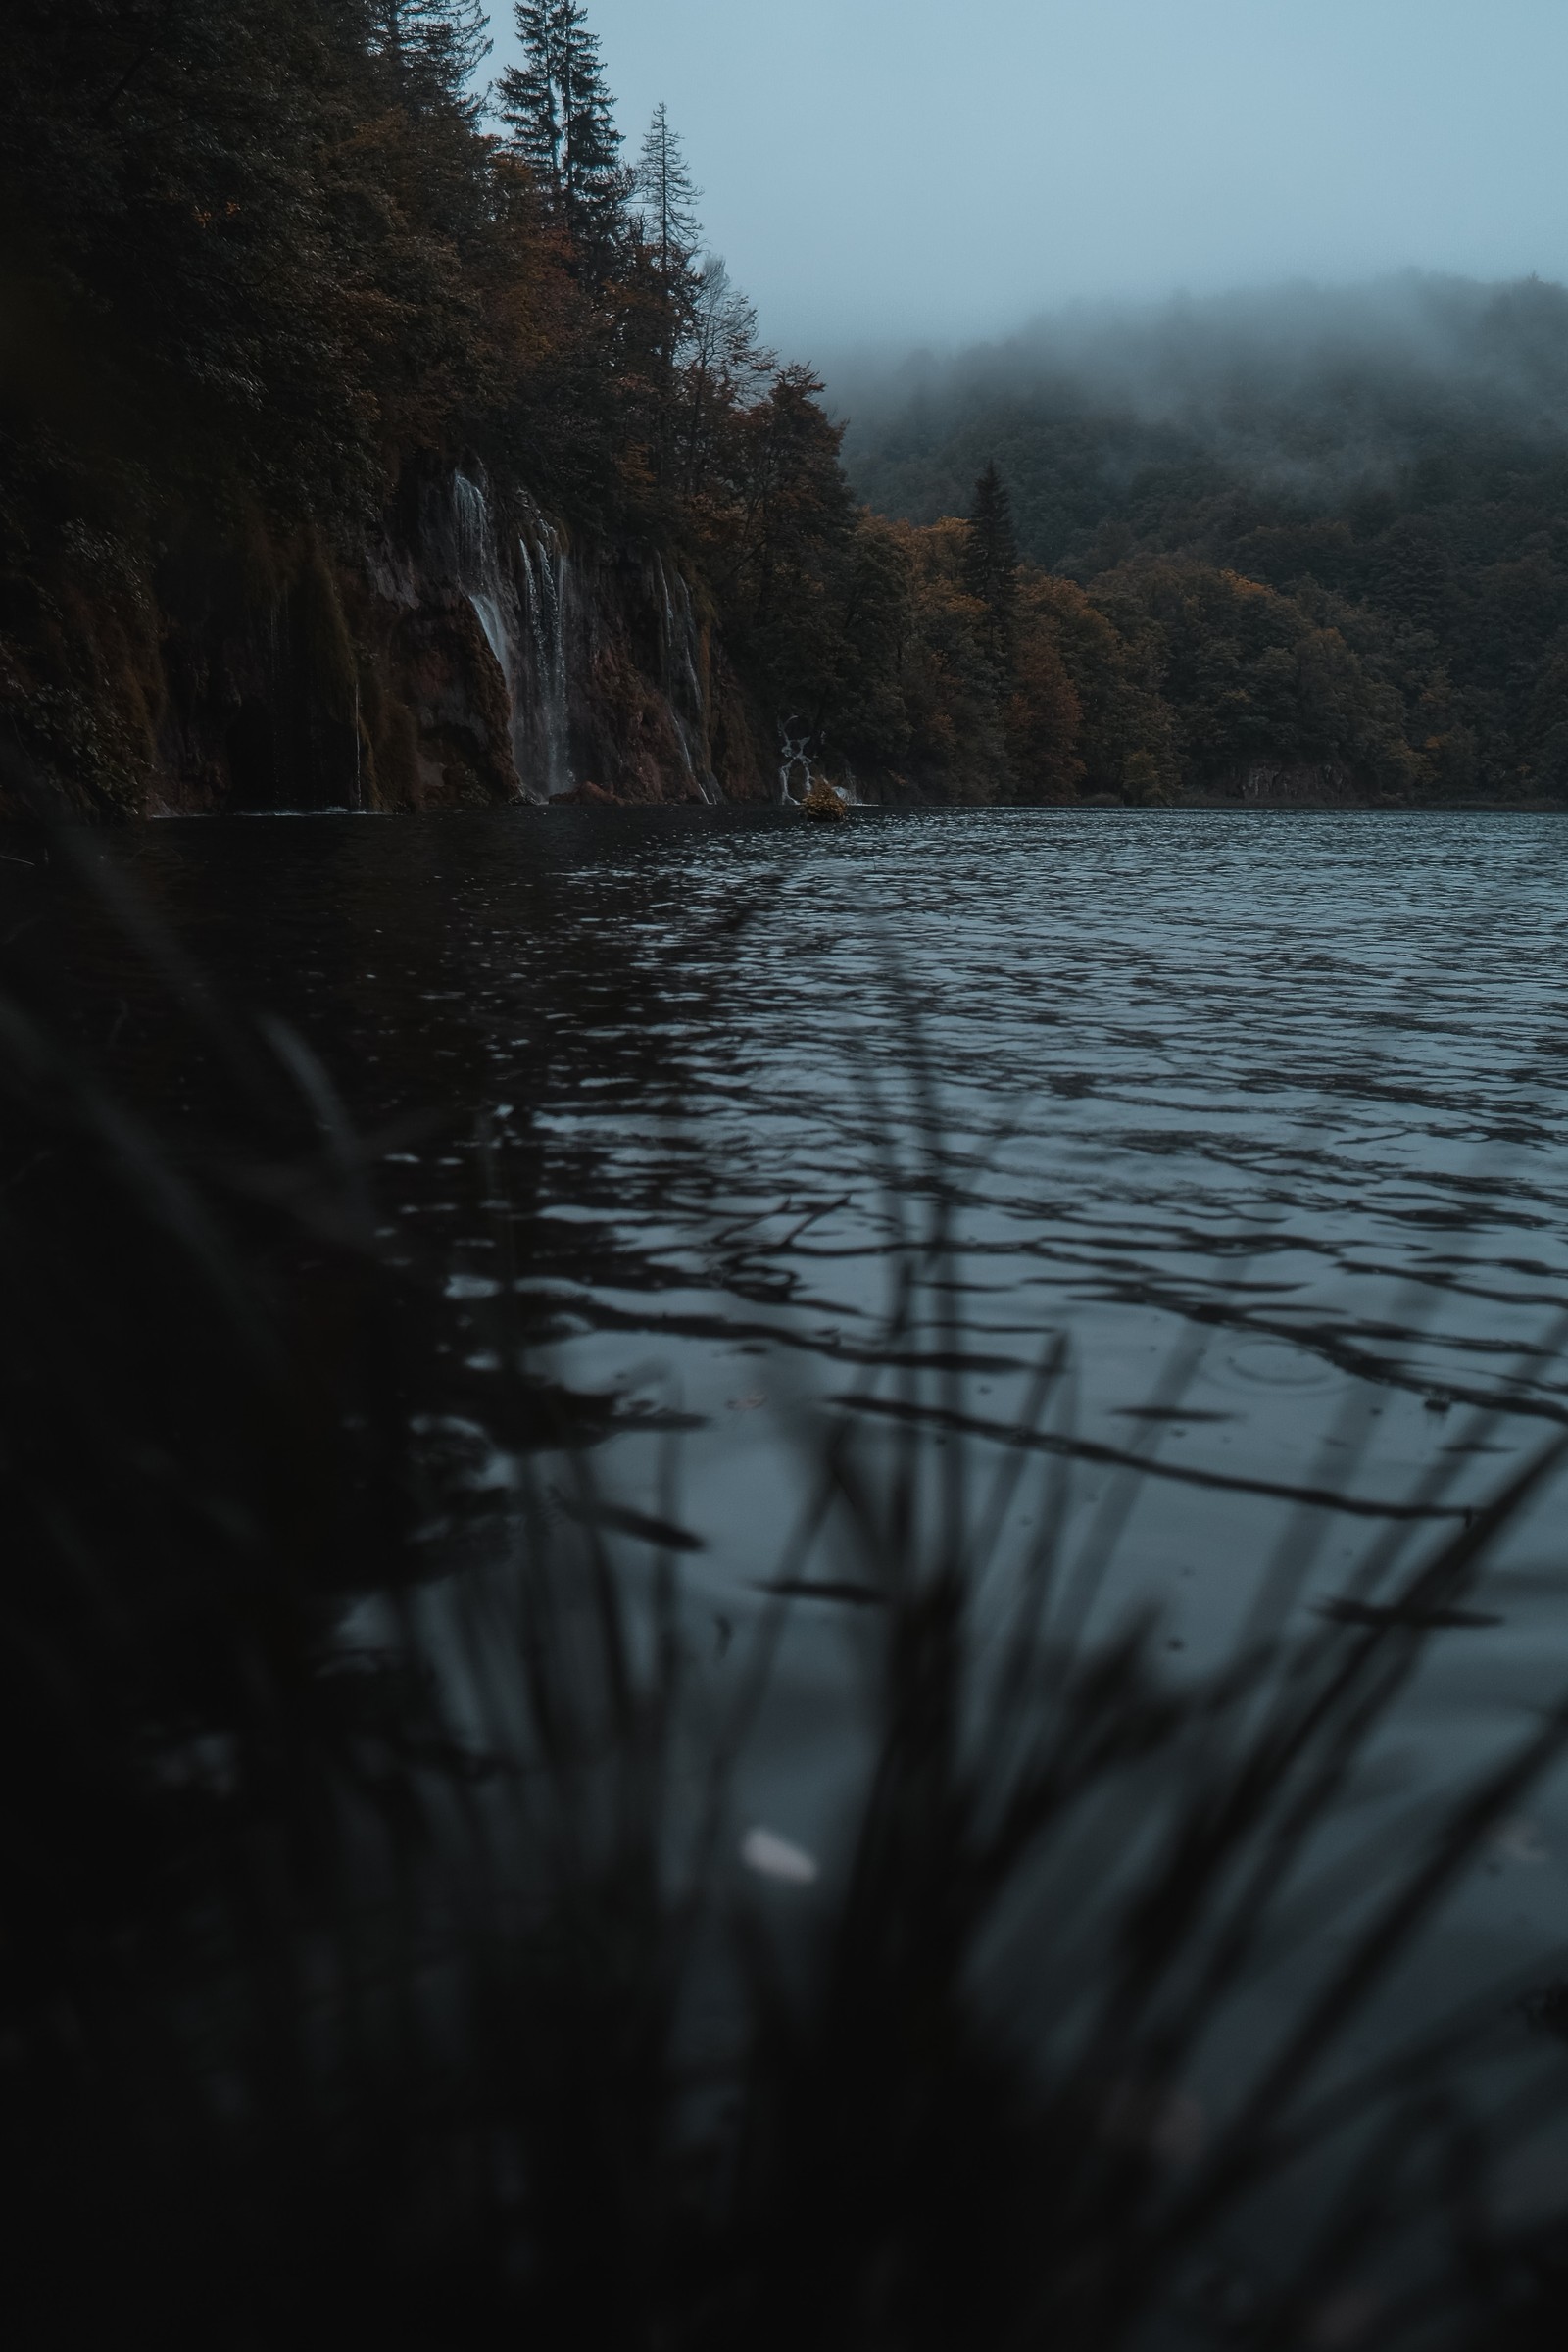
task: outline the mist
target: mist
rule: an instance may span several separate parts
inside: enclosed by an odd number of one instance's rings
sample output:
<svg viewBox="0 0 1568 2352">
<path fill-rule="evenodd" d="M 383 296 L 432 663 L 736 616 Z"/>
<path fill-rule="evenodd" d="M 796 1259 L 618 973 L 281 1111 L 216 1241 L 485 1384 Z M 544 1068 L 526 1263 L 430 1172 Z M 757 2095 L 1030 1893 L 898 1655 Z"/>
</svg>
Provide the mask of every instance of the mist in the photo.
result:
<svg viewBox="0 0 1568 2352">
<path fill-rule="evenodd" d="M 1560 133 L 1561 91 L 1568 85 L 1568 14 L 1553 0 L 1320 0 L 1309 10 L 1246 0 L 794 0 L 739 10 L 721 0 L 594 0 L 590 12 L 632 148 L 657 101 L 666 101 L 703 189 L 707 233 L 759 307 L 766 338 L 801 358 L 841 355 L 851 346 L 971 341 L 1071 301 L 1139 302 L 1289 279 L 1360 281 L 1409 269 L 1487 279 L 1568 275 L 1568 147 Z M 512 55 L 509 10 L 496 9 L 496 69 Z"/>
<path fill-rule="evenodd" d="M 1536 277 L 1502 284 L 1408 271 L 1356 286 L 1290 285 L 1142 305 L 1075 304 L 1038 317 L 1018 332 L 954 350 L 868 348 L 830 356 L 825 368 L 830 404 L 845 422 L 851 469 L 956 430 L 1004 442 L 1028 416 L 1095 416 L 1099 428 L 1211 457 L 1272 485 L 1332 490 L 1389 478 L 1437 437 L 1505 434 L 1532 443 L 1568 435 L 1568 290 Z"/>
</svg>

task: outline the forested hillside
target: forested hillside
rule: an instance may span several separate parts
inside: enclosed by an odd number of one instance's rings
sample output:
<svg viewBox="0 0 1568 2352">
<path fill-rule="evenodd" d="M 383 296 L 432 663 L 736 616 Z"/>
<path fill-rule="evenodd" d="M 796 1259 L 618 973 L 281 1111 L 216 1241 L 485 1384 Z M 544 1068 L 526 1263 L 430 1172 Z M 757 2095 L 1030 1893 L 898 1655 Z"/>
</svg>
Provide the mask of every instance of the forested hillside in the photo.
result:
<svg viewBox="0 0 1568 2352">
<path fill-rule="evenodd" d="M 762 347 L 752 309 L 706 244 L 680 138 L 661 108 L 640 145 L 624 146 L 581 0 L 518 0 L 521 64 L 486 85 L 486 11 L 463 0 L 10 0 L 0 127 L 0 723 L 83 809 L 458 806 L 509 799 L 770 799 L 822 775 L 880 799 L 1520 796 L 1568 789 L 1568 298 L 1555 288 L 1387 290 L 1355 314 L 1202 311 L 1034 340 L 939 371 L 911 396 L 856 398 L 850 486 L 816 378 Z"/>
<path fill-rule="evenodd" d="M 775 791 L 780 722 L 814 740 L 857 736 L 865 586 L 855 514 L 812 378 L 760 347 L 751 310 L 702 244 L 680 144 L 661 112 L 638 158 L 622 151 L 592 30 L 575 0 L 522 0 L 523 64 L 476 100 L 485 16 L 470 0 L 11 0 L 0 101 L 0 198 L 6 223 L 0 352 L 0 717 L 79 803 L 103 808 L 297 805 L 425 806 L 590 788 L 642 798 Z"/>
<path fill-rule="evenodd" d="M 1146 318 L 1060 318 L 1012 343 L 844 390 L 853 415 L 848 451 L 854 483 L 877 508 L 941 532 L 940 516 L 969 513 L 974 476 L 993 460 L 1007 490 L 1024 560 L 1011 749 L 1016 789 L 1076 782 L 1085 790 L 1188 789 L 1278 795 L 1519 796 L 1568 791 L 1568 293 L 1536 280 L 1501 288 L 1410 279 L 1346 296 L 1303 293 L 1181 305 Z"/>
</svg>

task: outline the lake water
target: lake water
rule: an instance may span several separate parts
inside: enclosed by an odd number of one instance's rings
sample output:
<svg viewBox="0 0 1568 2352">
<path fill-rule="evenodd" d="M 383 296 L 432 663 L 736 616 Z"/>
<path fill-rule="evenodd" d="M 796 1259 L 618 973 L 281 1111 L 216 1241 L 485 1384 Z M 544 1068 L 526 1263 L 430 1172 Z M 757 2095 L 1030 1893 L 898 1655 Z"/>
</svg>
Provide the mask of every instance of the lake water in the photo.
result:
<svg viewBox="0 0 1568 2352">
<path fill-rule="evenodd" d="M 1448 1514 L 1473 1507 L 1568 1419 L 1568 1373 L 1555 1335 L 1568 1308 L 1568 828 L 1552 816 L 1365 812 L 867 811 L 828 829 L 781 813 L 514 811 L 432 818 L 175 821 L 98 839 L 229 996 L 285 1016 L 317 1048 L 363 1129 L 428 1107 L 455 1113 L 439 1136 L 400 1142 L 379 1167 L 383 1239 L 447 1299 L 451 1414 L 483 1432 L 500 1269 L 514 1249 L 539 1310 L 540 1359 L 568 1390 L 612 1397 L 620 1438 L 601 1450 L 605 1482 L 633 1505 L 654 1493 L 657 1419 L 682 1418 L 681 1514 L 707 1544 L 692 1566 L 698 1598 L 723 1628 L 752 1608 L 797 1498 L 803 1408 L 853 1387 L 877 1346 L 901 1231 L 945 1187 L 962 1250 L 943 1318 L 910 1345 L 969 1361 L 938 1408 L 1007 1437 L 1041 1348 L 1066 1340 L 1073 1389 L 1054 1427 L 1078 1452 L 1068 1531 L 1091 1528 L 1129 1454 L 1146 1465 L 1099 1607 L 1155 1596 L 1174 1666 L 1214 1653 L 1302 1493 L 1320 1497 L 1303 1623 L 1391 1526 L 1419 1545 L 1447 1521 L 1398 1518 L 1417 1494 Z M 1568 1683 L 1559 1490 L 1510 1532 L 1483 1606 L 1493 1622 L 1441 1635 L 1407 1735 L 1448 1762 L 1479 1754 Z M 1506 1832 L 1456 1933 L 1511 1963 L 1568 1935 L 1568 1809 L 1548 1793 Z M 200 1109 L 200 1066 L 161 1060 L 146 986 L 108 926 L 71 915 L 86 1003 L 127 1073 L 144 1064 L 176 1103 Z M 781 1830 L 819 1842 L 834 1776 L 824 1767 L 770 1800 Z M 799 1690 L 829 1670 L 818 1636 L 804 1636 L 789 1671 Z"/>
<path fill-rule="evenodd" d="M 1187 1317 L 1213 1332 L 1171 1460 L 1182 1472 L 1293 1483 L 1348 1383 L 1371 1380 L 1386 1427 L 1364 1492 L 1443 1447 L 1460 1399 L 1510 1397 L 1509 1444 L 1568 1409 L 1563 1363 L 1520 1360 L 1568 1304 L 1568 831 L 1552 817 L 1366 813 L 1049 812 L 869 813 L 830 830 L 776 816 L 506 812 L 435 819 L 171 822 L 101 840 L 230 997 L 284 1015 L 315 1045 L 364 1127 L 418 1106 L 459 1110 L 457 1136 L 383 1167 L 385 1213 L 412 1251 L 481 1281 L 493 1235 L 470 1165 L 472 1113 L 512 1140 L 531 1259 L 548 1270 L 595 1378 L 660 1354 L 694 1412 L 730 1409 L 729 1347 L 776 1344 L 827 1370 L 856 1351 L 883 1300 L 890 1204 L 875 1140 L 890 1119 L 911 1178 L 929 1097 L 969 1252 L 966 1321 L 996 1354 L 1030 1356 L 1048 1330 L 1071 1334 L 1088 1424 L 1114 1446 Z M 76 947 L 104 1006 L 123 1002 L 115 1054 L 136 1059 L 146 986 L 103 931 Z"/>
</svg>

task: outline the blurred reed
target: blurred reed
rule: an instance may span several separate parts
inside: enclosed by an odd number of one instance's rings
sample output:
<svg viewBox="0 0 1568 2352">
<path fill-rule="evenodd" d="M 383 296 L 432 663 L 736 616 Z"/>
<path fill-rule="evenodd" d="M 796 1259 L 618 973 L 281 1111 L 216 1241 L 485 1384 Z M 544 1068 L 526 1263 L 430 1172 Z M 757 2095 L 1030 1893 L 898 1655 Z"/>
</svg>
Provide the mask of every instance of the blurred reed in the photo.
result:
<svg viewBox="0 0 1568 2352">
<path fill-rule="evenodd" d="M 937 1150 L 910 1168 L 882 1118 L 898 1271 L 881 1345 L 851 1396 L 817 1414 L 800 1456 L 799 1514 L 731 1656 L 717 1663 L 686 1591 L 677 1450 L 645 1508 L 618 1502 L 530 1358 L 513 1264 L 494 1306 L 499 1470 L 440 1458 L 436 1307 L 376 1252 L 371 1176 L 389 1138 L 356 1136 L 302 1041 L 221 1008 L 141 906 L 118 906 L 167 1007 L 208 1056 L 199 1132 L 139 1113 L 57 1020 L 46 952 L 24 930 L 0 949 L 0 2298 L 18 2345 L 74 2346 L 124 2331 L 167 2346 L 600 2344 L 671 2352 L 1202 2345 L 1517 2346 L 1558 2342 L 1565 2306 L 1561 2222 L 1512 2223 L 1495 2184 L 1532 2134 L 1561 2155 L 1560 1997 L 1549 1984 L 1456 1986 L 1448 2013 L 1369 2058 L 1355 2036 L 1490 1838 L 1568 1746 L 1568 1701 L 1530 1716 L 1484 1774 L 1415 1791 L 1389 1849 L 1346 1831 L 1352 1798 L 1437 1631 L 1472 1606 L 1497 1538 L 1559 1469 L 1554 1440 L 1466 1518 L 1440 1468 L 1367 1548 L 1338 1609 L 1301 1620 L 1324 1514 L 1291 1519 L 1227 1653 L 1175 1675 L 1154 1617 L 1098 1606 L 1143 1474 L 1125 1467 L 1076 1515 L 1070 1360 L 1048 1344 L 1015 1425 L 981 1433 L 969 1408 L 954 1211 Z M 798 1611 L 839 1612 L 864 1698 L 848 1741 L 842 1838 L 816 1858 L 747 1826 L 745 1767 Z M 1185 1355 L 1154 1401 L 1173 1407 L 1198 1359 Z"/>
</svg>

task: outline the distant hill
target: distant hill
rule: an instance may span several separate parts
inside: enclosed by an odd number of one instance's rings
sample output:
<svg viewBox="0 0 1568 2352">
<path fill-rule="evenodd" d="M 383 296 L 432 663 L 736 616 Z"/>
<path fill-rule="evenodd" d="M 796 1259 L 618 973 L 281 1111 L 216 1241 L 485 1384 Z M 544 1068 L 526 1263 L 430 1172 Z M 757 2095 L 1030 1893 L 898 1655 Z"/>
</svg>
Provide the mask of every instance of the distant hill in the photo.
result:
<svg viewBox="0 0 1568 2352">
<path fill-rule="evenodd" d="M 994 460 L 1009 491 L 1022 556 L 1124 614 L 1173 598 L 1171 566 L 1189 578 L 1177 601 L 1212 610 L 1144 644 L 1146 674 L 1172 710 L 1177 764 L 1186 781 L 1234 770 L 1246 745 L 1203 741 L 1185 707 L 1203 691 L 1191 672 L 1203 643 L 1224 642 L 1235 593 L 1197 585 L 1195 566 L 1275 591 L 1312 630 L 1334 629 L 1366 676 L 1397 697 L 1409 788 L 1465 792 L 1568 790 L 1568 290 L 1533 279 L 1500 286 L 1412 276 L 1348 291 L 1295 288 L 1127 313 L 1072 312 L 953 358 L 839 371 L 830 389 L 851 419 L 844 451 L 856 490 L 876 512 L 919 525 L 967 511 L 977 473 Z M 1252 729 L 1261 755 L 1367 772 L 1365 754 L 1313 719 L 1292 744 L 1271 719 Z M 1261 642 L 1223 691 L 1246 694 Z M 1280 606 L 1265 639 L 1299 638 Z"/>
</svg>

